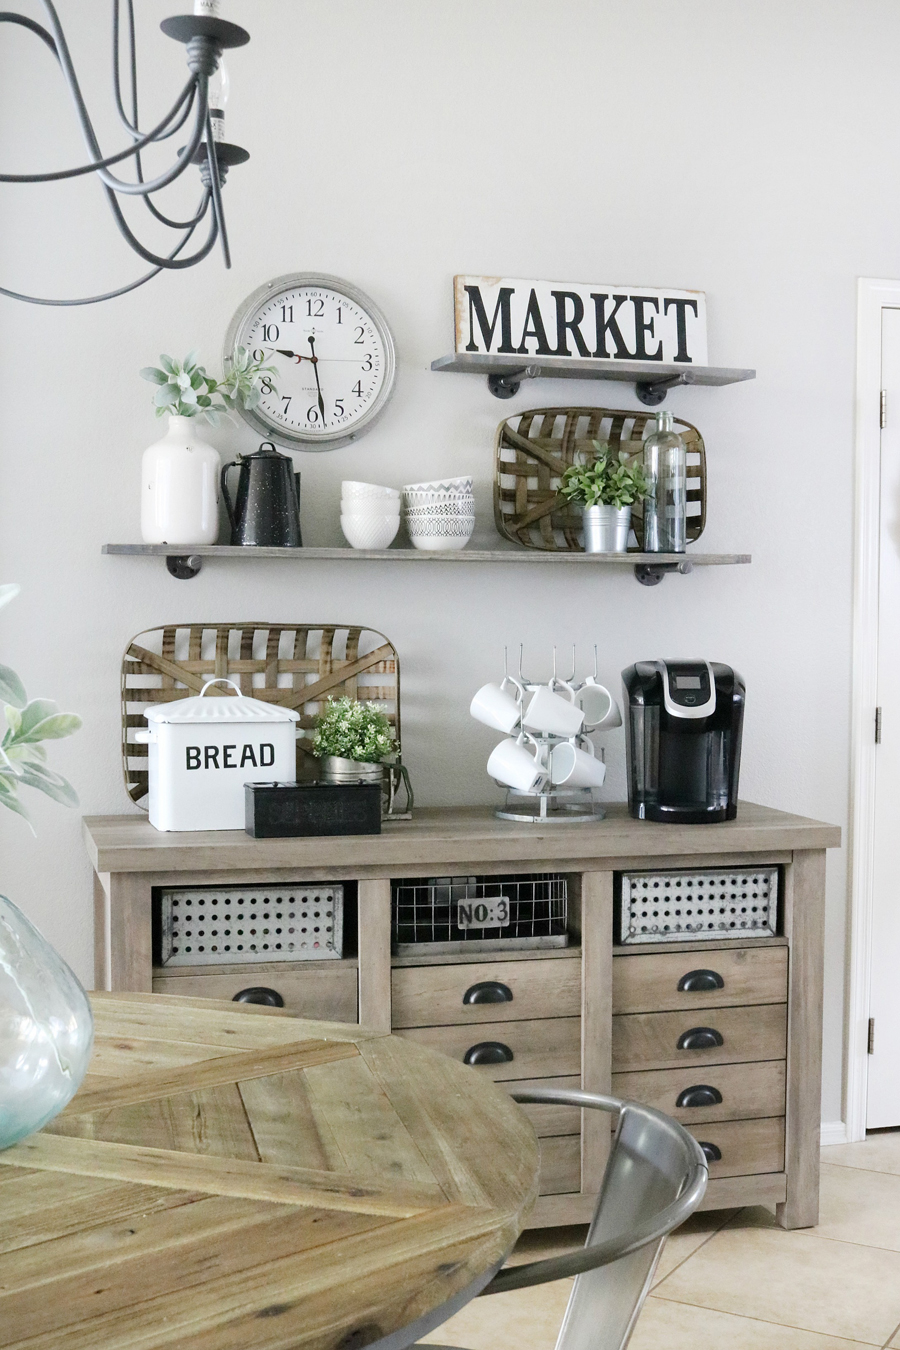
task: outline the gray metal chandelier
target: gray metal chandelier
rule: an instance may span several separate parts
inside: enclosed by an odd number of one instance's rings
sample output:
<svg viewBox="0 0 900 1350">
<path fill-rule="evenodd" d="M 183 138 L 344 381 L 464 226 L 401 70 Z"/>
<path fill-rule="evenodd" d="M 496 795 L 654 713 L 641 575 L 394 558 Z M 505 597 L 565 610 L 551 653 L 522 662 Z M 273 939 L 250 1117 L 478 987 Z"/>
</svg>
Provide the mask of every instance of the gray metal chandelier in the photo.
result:
<svg viewBox="0 0 900 1350">
<path fill-rule="evenodd" d="M 222 50 L 245 45 L 251 39 L 244 29 L 219 17 L 217 0 L 194 0 L 194 14 L 170 17 L 160 24 L 164 34 L 185 45 L 190 77 L 168 114 L 153 129 L 142 133 L 139 126 L 134 0 L 124 0 L 127 35 L 128 92 L 125 96 L 122 77 L 122 0 L 112 0 L 113 84 L 117 113 L 132 143 L 126 149 L 104 157 L 91 123 L 59 18 L 51 0 L 42 0 L 47 16 L 47 29 L 29 17 L 11 12 L 0 12 L 0 22 L 17 24 L 36 34 L 56 57 L 70 93 L 91 161 L 75 168 L 36 174 L 0 174 L 0 183 L 45 183 L 97 173 L 118 229 L 134 252 L 153 267 L 136 281 L 104 294 L 79 299 L 55 300 L 22 294 L 0 286 L 1 295 L 35 304 L 71 306 L 98 303 L 130 292 L 166 270 L 190 268 L 205 259 L 219 241 L 226 268 L 231 265 L 221 189 L 229 168 L 250 158 L 245 150 L 224 140 L 224 105 L 228 79 L 222 63 Z M 129 226 L 118 202 L 119 195 L 141 198 L 156 221 L 180 234 L 178 241 L 164 257 L 143 245 Z M 180 177 L 192 165 L 198 166 L 203 191 L 196 211 L 188 220 L 173 220 L 157 207 L 152 197 Z M 169 169 L 150 180 L 145 180 L 141 160 L 143 150 L 172 136 L 188 123 L 192 130 Z M 210 223 L 206 241 L 190 255 L 183 254 L 199 226 L 208 218 Z M 110 171 L 112 166 L 130 160 L 134 163 L 135 181 L 123 180 Z"/>
</svg>

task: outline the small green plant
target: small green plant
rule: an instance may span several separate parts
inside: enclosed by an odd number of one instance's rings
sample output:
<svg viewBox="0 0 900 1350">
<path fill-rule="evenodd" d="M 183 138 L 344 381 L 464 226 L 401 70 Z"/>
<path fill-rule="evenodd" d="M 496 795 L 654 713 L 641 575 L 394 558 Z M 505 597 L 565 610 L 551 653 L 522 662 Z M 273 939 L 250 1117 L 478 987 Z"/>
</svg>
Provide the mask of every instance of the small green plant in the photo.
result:
<svg viewBox="0 0 900 1350">
<path fill-rule="evenodd" d="M 20 678 L 11 668 L 0 664 L 0 697 L 3 701 L 7 729 L 0 745 L 0 804 L 29 820 L 28 811 L 17 795 L 19 788 L 25 786 L 37 789 L 56 801 L 71 808 L 78 805 L 78 796 L 67 780 L 46 766 L 46 752 L 40 742 L 70 736 L 82 726 L 81 719 L 75 714 L 61 712 L 57 704 L 49 699 L 28 699 Z M 0 608 L 11 600 L 20 592 L 17 585 L 0 585 Z"/>
<path fill-rule="evenodd" d="M 317 717 L 313 750 L 318 757 L 334 756 L 366 763 L 380 763 L 390 758 L 398 748 L 389 719 L 374 703 L 358 701 L 345 696 L 338 699 L 328 699 L 326 710 Z"/>
<path fill-rule="evenodd" d="M 210 376 L 198 360 L 198 352 L 192 351 L 181 363 L 164 354 L 160 356 L 161 368 L 147 367 L 141 370 L 141 377 L 158 386 L 154 399 L 157 417 L 169 414 L 190 417 L 203 417 L 215 426 L 221 416 L 240 408 L 251 409 L 259 405 L 264 384 L 275 390 L 276 367 L 264 363 L 264 359 L 254 360 L 247 348 L 238 346 L 233 353 L 228 371 L 221 381 Z"/>
<path fill-rule="evenodd" d="M 570 501 L 585 507 L 608 505 L 620 509 L 631 505 L 640 497 L 646 494 L 649 486 L 640 463 L 630 463 L 627 453 L 623 451 L 613 455 L 607 442 L 593 441 L 596 457 L 590 462 L 575 463 L 566 470 L 561 481 L 560 492 Z"/>
</svg>

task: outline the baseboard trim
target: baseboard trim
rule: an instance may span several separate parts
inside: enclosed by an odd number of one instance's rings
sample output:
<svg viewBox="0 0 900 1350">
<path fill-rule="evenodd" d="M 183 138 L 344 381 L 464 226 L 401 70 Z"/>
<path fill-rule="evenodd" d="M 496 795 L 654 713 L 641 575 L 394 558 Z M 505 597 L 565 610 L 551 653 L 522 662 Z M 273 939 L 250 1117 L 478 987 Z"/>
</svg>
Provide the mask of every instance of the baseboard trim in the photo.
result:
<svg viewBox="0 0 900 1350">
<path fill-rule="evenodd" d="M 832 1122 L 822 1122 L 820 1132 L 820 1143 L 822 1147 L 849 1143 L 849 1138 L 846 1123 L 842 1121 L 834 1121 Z"/>
</svg>

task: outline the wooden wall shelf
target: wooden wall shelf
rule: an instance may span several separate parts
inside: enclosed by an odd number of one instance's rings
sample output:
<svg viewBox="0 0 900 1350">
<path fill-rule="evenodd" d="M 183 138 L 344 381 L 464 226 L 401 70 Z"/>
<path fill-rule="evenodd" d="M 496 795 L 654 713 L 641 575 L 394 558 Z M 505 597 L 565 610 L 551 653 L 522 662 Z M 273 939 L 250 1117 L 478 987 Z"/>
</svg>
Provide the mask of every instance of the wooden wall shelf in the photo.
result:
<svg viewBox="0 0 900 1350">
<path fill-rule="evenodd" d="M 750 554 L 716 554 L 694 553 L 678 554 L 616 553 L 590 554 L 571 552 L 545 552 L 521 548 L 473 549 L 434 552 L 409 548 L 391 548 L 383 550 L 358 550 L 350 548 L 278 548 L 219 545 L 181 546 L 141 544 L 105 544 L 102 549 L 103 554 L 122 556 L 164 557 L 170 574 L 180 579 L 189 579 L 199 574 L 204 558 L 281 559 L 295 562 L 344 560 L 434 563 L 507 563 L 556 565 L 633 567 L 636 578 L 646 585 L 656 585 L 668 571 L 688 574 L 694 567 L 750 564 Z"/>
<path fill-rule="evenodd" d="M 756 370 L 743 368 L 693 367 L 657 362 L 602 360 L 587 358 L 555 358 L 541 362 L 528 357 L 511 358 L 494 354 L 462 352 L 442 357 L 432 362 L 432 371 L 486 375 L 490 391 L 498 398 L 509 398 L 518 393 L 522 380 L 540 378 L 612 380 L 634 383 L 637 398 L 647 406 L 656 406 L 663 402 L 669 389 L 681 385 L 721 386 L 754 379 Z"/>
</svg>

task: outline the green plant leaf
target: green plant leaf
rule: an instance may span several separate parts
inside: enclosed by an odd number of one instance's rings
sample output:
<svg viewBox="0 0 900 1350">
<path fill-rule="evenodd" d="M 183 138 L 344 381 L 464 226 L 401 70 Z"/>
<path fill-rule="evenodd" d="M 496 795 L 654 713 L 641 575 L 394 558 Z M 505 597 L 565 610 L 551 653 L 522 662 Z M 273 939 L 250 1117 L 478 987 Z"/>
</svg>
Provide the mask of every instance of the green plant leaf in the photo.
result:
<svg viewBox="0 0 900 1350">
<path fill-rule="evenodd" d="M 52 799 L 70 808 L 77 807 L 79 803 L 79 798 L 73 787 L 65 778 L 42 766 L 32 764 L 23 767 L 22 775 L 19 781 L 24 785 L 36 788 Z"/>
<path fill-rule="evenodd" d="M 27 809 L 19 799 L 14 784 L 0 770 L 0 805 L 20 815 L 31 825 L 29 814 Z"/>
<path fill-rule="evenodd" d="M 181 391 L 177 385 L 171 383 L 167 383 L 158 389 L 154 397 L 154 402 L 157 407 L 165 408 L 170 407 L 178 401 Z"/>
<path fill-rule="evenodd" d="M 151 367 L 141 368 L 139 373 L 141 378 L 157 384 L 165 384 L 168 380 L 167 374 L 157 368 Z"/>
<path fill-rule="evenodd" d="M 59 713 L 59 705 L 53 700 L 41 698 L 30 700 L 18 714 L 18 731 L 27 734 L 40 722 Z"/>
<path fill-rule="evenodd" d="M 65 713 L 57 713 L 39 722 L 26 734 L 22 734 L 16 738 L 19 743 L 26 743 L 52 739 L 59 739 L 67 737 L 78 731 L 82 725 L 81 718 L 75 714 Z"/>
<path fill-rule="evenodd" d="M 27 702 L 27 696 L 23 685 L 17 674 L 9 667 L 0 664 L 0 699 L 14 708 L 22 708 Z"/>
<path fill-rule="evenodd" d="M 184 359 L 182 366 L 183 370 L 190 373 L 199 365 L 199 350 L 193 349 Z"/>
<path fill-rule="evenodd" d="M 22 718 L 22 714 L 18 707 L 11 706 L 7 704 L 4 708 L 4 713 L 10 736 L 10 741 L 14 740 L 21 730 Z"/>
<path fill-rule="evenodd" d="M 170 374 L 174 374 L 178 373 L 178 368 L 176 362 L 169 356 L 161 353 L 160 358 L 161 368 Z"/>
</svg>

